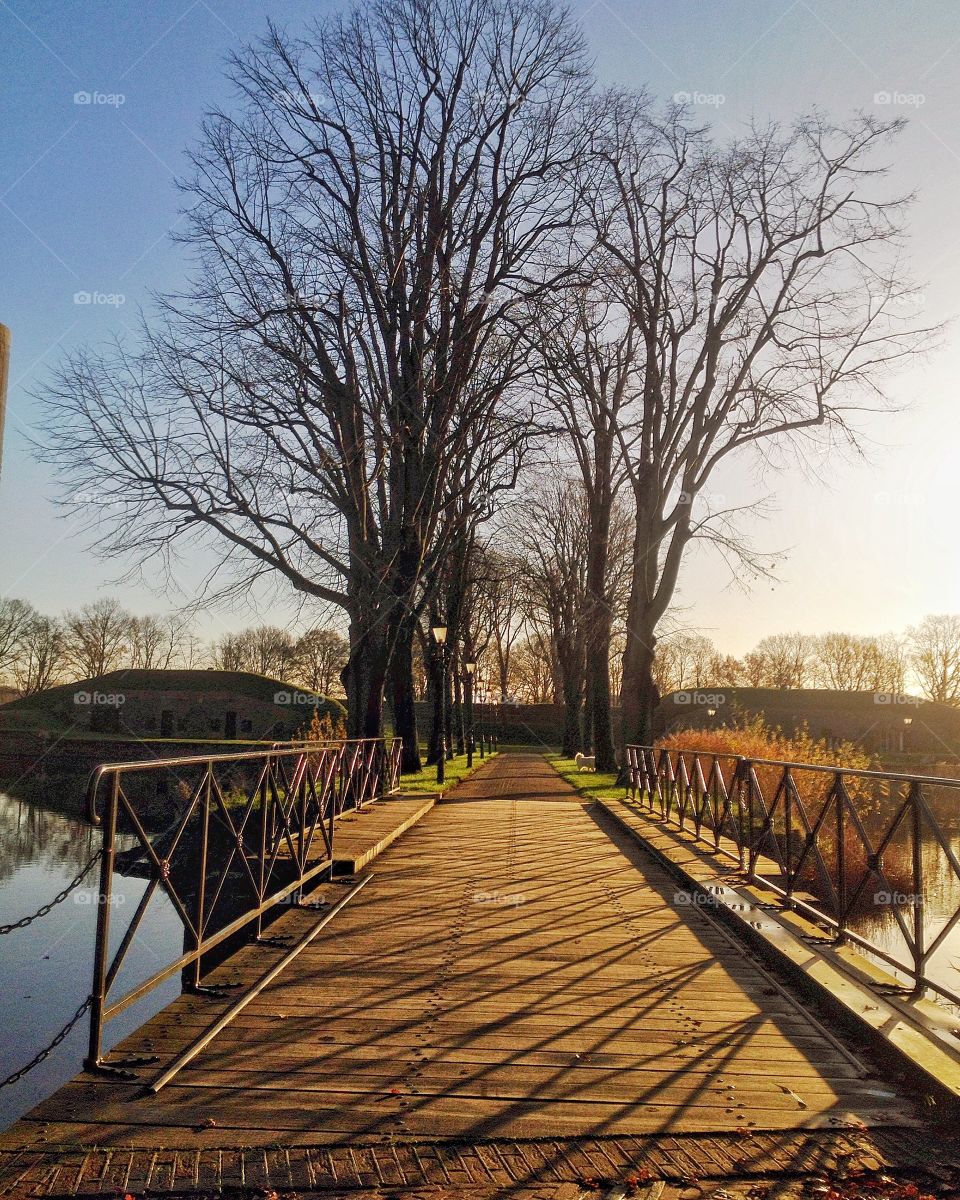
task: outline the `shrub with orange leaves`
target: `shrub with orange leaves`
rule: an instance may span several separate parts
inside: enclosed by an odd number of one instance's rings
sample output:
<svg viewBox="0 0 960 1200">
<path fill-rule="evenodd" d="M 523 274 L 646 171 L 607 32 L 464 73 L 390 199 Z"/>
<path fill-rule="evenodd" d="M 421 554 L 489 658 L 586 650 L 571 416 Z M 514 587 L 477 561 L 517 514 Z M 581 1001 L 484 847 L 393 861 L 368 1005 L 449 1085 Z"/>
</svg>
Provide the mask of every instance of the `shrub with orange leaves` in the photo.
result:
<svg viewBox="0 0 960 1200">
<path fill-rule="evenodd" d="M 764 760 L 799 764 L 789 774 L 812 827 L 830 799 L 837 778 L 833 772 L 805 771 L 804 766 L 831 767 L 843 771 L 843 788 L 875 848 L 899 807 L 899 785 L 880 779 L 866 778 L 856 773 L 880 769 L 876 760 L 854 743 L 815 739 L 805 726 L 792 735 L 768 726 L 760 716 L 737 720 L 727 726 L 710 729 L 693 728 L 671 732 L 658 740 L 657 746 L 675 754 L 683 751 L 687 757 L 698 751 L 705 780 L 709 779 L 712 755 L 722 756 L 721 770 L 729 790 L 735 755 L 755 761 L 754 773 L 765 807 L 770 811 L 784 779 L 783 767 L 765 764 Z M 869 850 L 854 832 L 851 817 L 846 814 L 845 873 L 848 894 L 852 894 L 869 871 Z M 886 881 L 907 892 L 912 878 L 908 845 L 902 836 L 890 844 L 883 858 Z M 789 841 L 796 856 L 803 830 L 795 809 L 791 835 L 788 840 L 782 797 L 772 819 L 772 834 L 784 852 Z M 836 875 L 837 841 L 835 817 L 831 814 L 817 834 L 817 845 L 831 875 Z M 803 881 L 814 892 L 826 895 L 814 863 L 809 859 Z M 871 886 L 864 893 L 864 904 L 868 904 L 876 889 Z M 687 769 L 692 772 L 691 758 L 686 757 Z"/>
</svg>

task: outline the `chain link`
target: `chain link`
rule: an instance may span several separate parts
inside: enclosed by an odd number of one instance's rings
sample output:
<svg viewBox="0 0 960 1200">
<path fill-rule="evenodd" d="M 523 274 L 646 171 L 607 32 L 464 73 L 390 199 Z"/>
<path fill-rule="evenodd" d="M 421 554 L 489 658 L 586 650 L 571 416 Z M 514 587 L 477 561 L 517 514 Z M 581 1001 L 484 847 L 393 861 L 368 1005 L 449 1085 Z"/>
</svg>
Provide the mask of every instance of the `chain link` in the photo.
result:
<svg viewBox="0 0 960 1200">
<path fill-rule="evenodd" d="M 24 1066 L 11 1074 L 0 1082 L 0 1090 L 17 1082 L 28 1073 L 42 1062 L 60 1045 L 91 1006 L 92 1000 L 88 997 L 79 1007 L 73 1016 L 46 1047 Z"/>
<path fill-rule="evenodd" d="M 0 936 L 8 934 L 13 931 L 27 927 L 40 918 L 46 915 L 55 907 L 64 901 L 77 886 L 82 882 L 102 856 L 103 852 L 100 848 L 71 882 L 48 903 L 44 905 L 34 913 L 10 924 L 0 925 Z"/>
</svg>

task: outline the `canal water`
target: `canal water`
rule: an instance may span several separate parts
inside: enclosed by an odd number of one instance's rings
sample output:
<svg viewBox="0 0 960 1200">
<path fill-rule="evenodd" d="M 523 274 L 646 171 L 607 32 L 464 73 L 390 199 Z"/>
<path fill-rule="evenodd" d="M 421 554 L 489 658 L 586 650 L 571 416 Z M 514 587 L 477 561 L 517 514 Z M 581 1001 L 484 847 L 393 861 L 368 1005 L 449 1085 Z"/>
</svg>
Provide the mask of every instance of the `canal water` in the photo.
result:
<svg viewBox="0 0 960 1200">
<path fill-rule="evenodd" d="M 0 1080 L 20 1068 L 48 1045 L 90 992 L 97 911 L 99 863 L 64 901 L 28 925 L 0 936 Z M 68 885 L 101 846 L 101 833 L 87 823 L 0 793 L 0 925 L 10 924 L 37 911 Z M 19 1082 L 0 1090 L 0 1130 L 5 1127 L 80 1070 L 86 1049 L 89 1019 L 85 1016 L 51 1054 Z M 182 953 L 183 927 L 166 897 L 157 891 L 116 982 L 118 995 Z M 180 994 L 180 978 L 176 974 L 108 1024 L 105 1046 L 112 1046 Z M 113 942 L 117 943 L 147 885 L 144 879 L 114 876 Z"/>
</svg>

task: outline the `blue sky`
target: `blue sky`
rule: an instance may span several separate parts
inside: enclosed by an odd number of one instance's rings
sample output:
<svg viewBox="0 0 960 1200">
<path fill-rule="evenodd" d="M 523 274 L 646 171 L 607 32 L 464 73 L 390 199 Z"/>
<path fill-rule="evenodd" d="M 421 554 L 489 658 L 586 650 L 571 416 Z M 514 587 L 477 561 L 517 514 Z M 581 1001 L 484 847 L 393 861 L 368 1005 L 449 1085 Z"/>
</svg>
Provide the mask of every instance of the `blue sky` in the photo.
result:
<svg viewBox="0 0 960 1200">
<path fill-rule="evenodd" d="M 231 98 L 222 67 L 227 52 L 263 31 L 268 16 L 293 31 L 338 6 L 328 0 L 153 0 L 143 6 L 96 0 L 0 0 L 0 67 L 3 139 L 0 143 L 0 319 L 13 329 L 14 343 L 0 502 L 0 592 L 23 597 L 51 613 L 115 592 L 135 611 L 163 611 L 172 601 L 144 584 L 111 585 L 120 567 L 91 557 L 77 528 L 55 514 L 56 488 L 47 470 L 31 460 L 26 439 L 36 414 L 28 393 L 63 348 L 129 332 L 153 291 L 176 288 L 184 279 L 184 251 L 171 243 L 181 202 L 174 183 L 205 111 Z M 911 123 L 897 150 L 891 187 L 918 189 L 912 220 L 912 269 L 923 285 L 925 317 L 939 320 L 956 316 L 960 245 L 960 6 L 940 0 L 576 0 L 571 8 L 582 20 L 604 81 L 645 87 L 664 98 L 687 92 L 720 136 L 735 133 L 749 117 L 787 119 L 816 105 L 841 118 L 857 109 L 905 115 Z M 789 629 L 897 630 L 932 611 L 960 611 L 960 559 L 956 546 L 958 456 L 957 375 L 960 327 L 953 326 L 936 355 L 890 382 L 891 394 L 910 410 L 865 426 L 870 461 L 788 462 L 762 477 L 748 461 L 715 485 L 737 500 L 770 493 L 775 508 L 753 531 L 756 543 L 779 554 L 781 583 L 762 583 L 747 594 L 728 587 L 727 569 L 709 552 L 694 555 L 682 579 L 683 620 L 738 653 L 767 633 Z M 250 606 L 205 617 L 210 634 L 254 620 Z M 178 575 L 187 592 L 200 567 L 187 561 Z M 283 616 L 283 607 L 262 595 L 260 616 Z M 97 302 L 75 303 L 77 293 L 89 293 Z"/>
</svg>

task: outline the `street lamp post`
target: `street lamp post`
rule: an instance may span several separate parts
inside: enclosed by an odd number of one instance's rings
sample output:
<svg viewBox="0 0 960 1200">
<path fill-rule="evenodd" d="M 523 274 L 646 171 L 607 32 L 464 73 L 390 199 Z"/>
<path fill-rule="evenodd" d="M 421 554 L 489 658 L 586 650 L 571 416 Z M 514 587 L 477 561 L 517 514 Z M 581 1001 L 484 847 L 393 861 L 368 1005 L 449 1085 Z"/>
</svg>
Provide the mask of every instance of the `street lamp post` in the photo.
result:
<svg viewBox="0 0 960 1200">
<path fill-rule="evenodd" d="M 447 627 L 442 625 L 434 625 L 431 629 L 440 659 L 440 704 L 439 737 L 436 780 L 438 784 L 443 784 L 445 780 L 446 746 L 446 649 Z"/>
<path fill-rule="evenodd" d="M 473 722 L 473 680 L 477 665 L 475 660 L 468 660 L 464 662 L 465 676 L 465 696 L 467 721 L 466 742 L 467 768 L 471 769 L 473 762 L 474 739 Z"/>
</svg>

